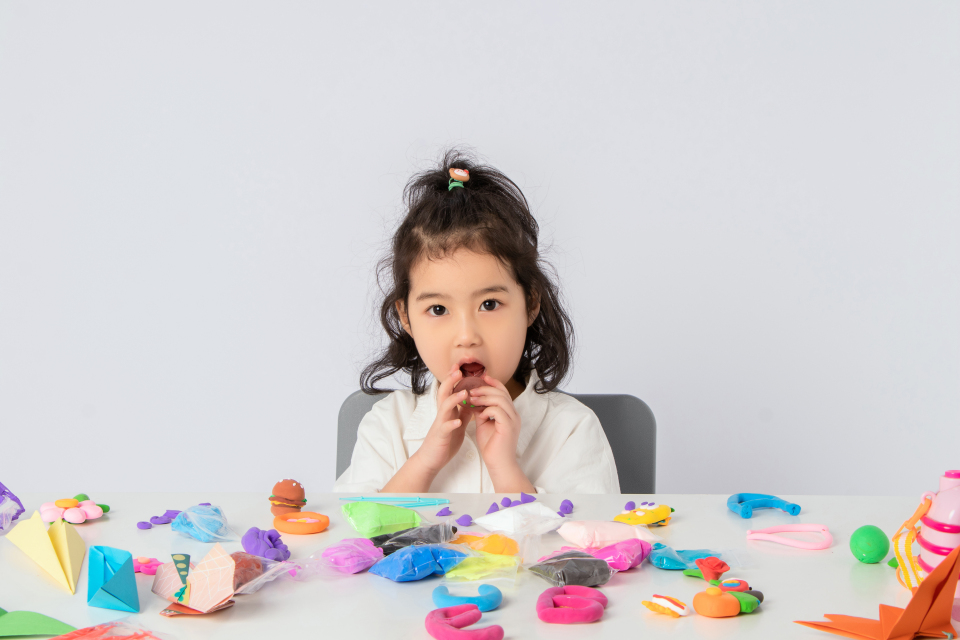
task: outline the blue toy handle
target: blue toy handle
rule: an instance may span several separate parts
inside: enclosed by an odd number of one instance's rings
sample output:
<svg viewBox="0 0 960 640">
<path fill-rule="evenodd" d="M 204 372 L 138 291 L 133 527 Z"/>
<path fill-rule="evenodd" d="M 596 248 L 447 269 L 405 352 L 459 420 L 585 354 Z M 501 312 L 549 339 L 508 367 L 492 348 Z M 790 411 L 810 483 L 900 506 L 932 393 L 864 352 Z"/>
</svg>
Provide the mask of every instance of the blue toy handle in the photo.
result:
<svg viewBox="0 0 960 640">
<path fill-rule="evenodd" d="M 763 508 L 777 508 L 791 515 L 795 516 L 799 514 L 801 510 L 800 504 L 790 503 L 775 496 L 766 494 L 741 493 L 731 495 L 726 502 L 729 509 L 743 518 L 748 519 L 752 517 L 754 509 Z"/>
</svg>

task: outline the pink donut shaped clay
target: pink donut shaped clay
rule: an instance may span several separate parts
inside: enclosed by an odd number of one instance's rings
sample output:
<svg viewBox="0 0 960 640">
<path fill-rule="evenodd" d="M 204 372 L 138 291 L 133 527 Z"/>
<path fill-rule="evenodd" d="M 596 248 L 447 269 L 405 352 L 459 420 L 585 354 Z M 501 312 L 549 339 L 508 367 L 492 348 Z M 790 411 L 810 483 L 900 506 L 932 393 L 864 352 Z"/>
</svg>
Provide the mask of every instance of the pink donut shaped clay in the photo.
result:
<svg viewBox="0 0 960 640">
<path fill-rule="evenodd" d="M 761 530 L 748 530 L 746 538 L 750 540 L 763 540 L 807 550 L 822 550 L 830 547 L 833 541 L 832 536 L 825 525 L 817 524 L 795 524 L 789 525 L 772 526 Z M 820 533 L 823 537 L 822 541 L 808 542 L 793 539 L 782 536 L 772 535 L 784 532 L 803 532 Z"/>
<path fill-rule="evenodd" d="M 463 628 L 480 621 L 482 615 L 477 605 L 473 604 L 464 604 L 451 607 L 442 608 L 431 611 L 426 617 L 425 622 L 426 631 L 434 638 L 438 640 L 502 640 L 504 636 L 504 629 L 498 625 L 493 625 L 481 628 L 464 630 Z"/>
<path fill-rule="evenodd" d="M 536 604 L 538 618 L 542 621 L 553 624 L 569 624 L 594 622 L 601 618 L 608 603 L 606 596 L 598 590 L 590 587 L 574 585 L 549 588 L 540 595 Z"/>
</svg>

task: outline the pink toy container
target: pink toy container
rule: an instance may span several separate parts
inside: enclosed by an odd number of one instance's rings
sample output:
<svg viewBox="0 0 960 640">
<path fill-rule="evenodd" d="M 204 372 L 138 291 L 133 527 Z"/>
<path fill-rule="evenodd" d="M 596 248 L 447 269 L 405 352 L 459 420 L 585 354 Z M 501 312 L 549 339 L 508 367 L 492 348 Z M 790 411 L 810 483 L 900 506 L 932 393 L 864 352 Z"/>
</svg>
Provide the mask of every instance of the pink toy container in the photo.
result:
<svg viewBox="0 0 960 640">
<path fill-rule="evenodd" d="M 922 501 L 928 497 L 932 499 L 931 506 L 920 522 L 920 532 L 916 539 L 921 548 L 917 561 L 920 567 L 928 574 L 955 548 L 960 544 L 960 470 L 949 470 L 941 478 L 937 495 L 927 491 L 921 498 Z M 960 598 L 960 584 L 956 595 Z"/>
</svg>

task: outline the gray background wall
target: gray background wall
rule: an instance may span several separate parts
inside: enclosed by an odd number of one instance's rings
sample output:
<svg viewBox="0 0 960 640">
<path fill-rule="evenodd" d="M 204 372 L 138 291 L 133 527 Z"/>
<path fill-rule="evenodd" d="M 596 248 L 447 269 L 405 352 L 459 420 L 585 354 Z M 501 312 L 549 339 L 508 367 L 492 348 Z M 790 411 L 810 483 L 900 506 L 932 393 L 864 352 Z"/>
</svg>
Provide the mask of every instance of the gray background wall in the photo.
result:
<svg viewBox="0 0 960 640">
<path fill-rule="evenodd" d="M 262 3 L 226 2 L 1 3 L 0 14 L 0 473 L 14 491 L 76 492 L 197 489 L 267 491 L 279 477 L 297 477 L 313 492 L 333 486 L 337 411 L 378 341 L 372 267 L 397 219 L 404 181 L 448 144 L 469 144 L 520 184 L 534 207 L 575 319 L 580 347 L 570 392 L 630 392 L 648 401 L 658 418 L 659 491 L 920 495 L 946 469 L 960 467 L 960 130 L 960 5 L 954 2 Z"/>
</svg>

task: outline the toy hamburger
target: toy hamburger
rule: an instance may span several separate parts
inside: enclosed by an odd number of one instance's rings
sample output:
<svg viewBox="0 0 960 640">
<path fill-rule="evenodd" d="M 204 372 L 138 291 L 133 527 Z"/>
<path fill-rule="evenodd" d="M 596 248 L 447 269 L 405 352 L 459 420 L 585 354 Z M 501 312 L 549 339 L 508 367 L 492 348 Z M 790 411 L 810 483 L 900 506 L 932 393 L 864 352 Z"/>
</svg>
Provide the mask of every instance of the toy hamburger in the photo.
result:
<svg viewBox="0 0 960 640">
<path fill-rule="evenodd" d="M 284 479 L 277 483 L 273 488 L 273 494 L 269 498 L 271 505 L 271 511 L 273 515 L 278 516 L 294 512 L 300 512 L 302 507 L 306 504 L 304 488 L 299 482 L 289 479 Z"/>
</svg>

